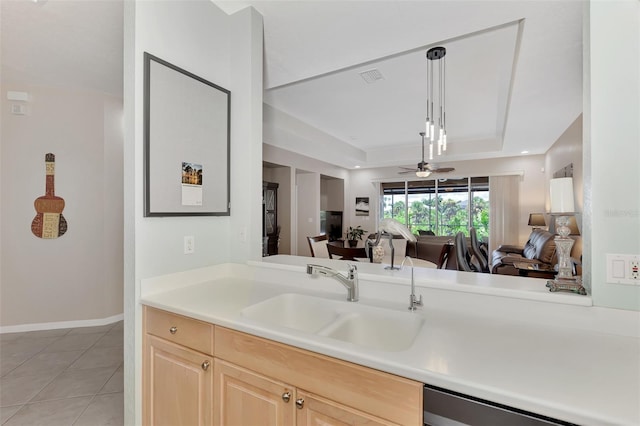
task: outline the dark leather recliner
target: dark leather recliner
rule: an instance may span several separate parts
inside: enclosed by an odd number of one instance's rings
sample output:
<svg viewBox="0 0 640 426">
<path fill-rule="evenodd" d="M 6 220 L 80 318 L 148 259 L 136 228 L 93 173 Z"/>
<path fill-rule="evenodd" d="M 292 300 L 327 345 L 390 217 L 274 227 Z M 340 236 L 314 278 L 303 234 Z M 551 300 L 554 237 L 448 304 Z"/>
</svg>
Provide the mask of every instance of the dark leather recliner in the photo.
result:
<svg viewBox="0 0 640 426">
<path fill-rule="evenodd" d="M 556 247 L 554 239 L 554 234 L 542 229 L 534 229 L 531 233 L 524 247 L 520 247 L 511 245 L 502 245 L 492 252 L 492 265 L 491 272 L 495 274 L 512 275 L 520 274 L 513 264 L 517 262 L 522 263 L 541 264 L 545 266 L 552 267 L 557 263 L 556 256 Z"/>
</svg>

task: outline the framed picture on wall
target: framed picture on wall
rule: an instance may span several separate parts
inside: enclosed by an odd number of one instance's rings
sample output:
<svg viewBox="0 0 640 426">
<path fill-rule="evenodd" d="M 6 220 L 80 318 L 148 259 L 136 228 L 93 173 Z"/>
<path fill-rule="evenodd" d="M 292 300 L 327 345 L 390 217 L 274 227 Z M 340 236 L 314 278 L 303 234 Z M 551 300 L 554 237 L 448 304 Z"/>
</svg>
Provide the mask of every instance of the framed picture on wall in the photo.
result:
<svg viewBox="0 0 640 426">
<path fill-rule="evenodd" d="M 370 211 L 369 202 L 369 197 L 356 197 L 356 204 L 355 206 L 356 216 L 369 216 L 369 209 Z"/>
<path fill-rule="evenodd" d="M 230 91 L 159 58 L 144 52 L 144 216 L 230 216 Z"/>
</svg>

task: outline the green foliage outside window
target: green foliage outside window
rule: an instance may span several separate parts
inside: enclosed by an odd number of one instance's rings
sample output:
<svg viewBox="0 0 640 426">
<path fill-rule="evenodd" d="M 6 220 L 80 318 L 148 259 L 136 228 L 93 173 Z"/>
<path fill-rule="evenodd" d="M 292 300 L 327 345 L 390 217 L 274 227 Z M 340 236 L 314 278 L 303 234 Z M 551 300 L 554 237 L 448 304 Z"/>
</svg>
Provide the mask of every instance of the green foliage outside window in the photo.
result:
<svg viewBox="0 0 640 426">
<path fill-rule="evenodd" d="M 459 232 L 469 235 L 468 229 L 470 222 L 476 230 L 479 239 L 489 239 L 489 204 L 487 191 L 473 191 L 473 196 L 471 210 L 471 221 L 469 220 L 468 201 L 468 192 L 459 192 L 453 195 L 437 193 L 420 194 L 421 199 L 416 199 L 416 194 L 409 195 L 409 205 L 408 210 L 409 224 L 406 223 L 406 205 L 404 200 L 397 200 L 405 195 L 384 196 L 384 210 L 383 218 L 392 218 L 408 226 L 412 233 L 417 234 L 419 230 L 437 232 L 437 235 L 455 235 Z M 435 211 L 438 205 L 438 212 Z"/>
</svg>

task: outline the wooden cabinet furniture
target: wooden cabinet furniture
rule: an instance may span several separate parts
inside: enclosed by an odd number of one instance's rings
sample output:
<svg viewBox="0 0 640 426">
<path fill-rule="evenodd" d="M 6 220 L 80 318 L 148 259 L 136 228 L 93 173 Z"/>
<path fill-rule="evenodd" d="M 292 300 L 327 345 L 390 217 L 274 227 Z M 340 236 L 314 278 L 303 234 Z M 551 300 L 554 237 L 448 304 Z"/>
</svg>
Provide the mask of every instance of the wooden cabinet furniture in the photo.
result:
<svg viewBox="0 0 640 426">
<path fill-rule="evenodd" d="M 422 425 L 423 384 L 393 375 L 265 339 L 177 315 L 146 306 L 144 312 L 143 409 L 143 424 L 148 425 L 217 425 L 221 426 L 244 425 L 308 425 L 312 424 L 335 425 Z"/>
<path fill-rule="evenodd" d="M 267 237 L 266 255 L 277 255 L 278 253 L 279 228 L 277 224 L 277 192 L 279 184 L 270 182 L 263 182 L 263 237 Z"/>
<path fill-rule="evenodd" d="M 215 390 L 216 394 L 214 398 L 215 425 L 262 425 L 266 426 L 287 425 L 293 425 L 295 414 L 294 398 L 295 391 L 293 387 L 222 360 L 216 359 L 214 372 L 215 378 Z"/>
<path fill-rule="evenodd" d="M 213 325 L 152 308 L 145 307 L 143 318 L 144 323 L 143 374 L 143 425 L 189 425 L 208 426 L 212 424 L 213 410 Z"/>
<path fill-rule="evenodd" d="M 215 404 L 214 425 L 230 424 L 224 414 L 245 402 L 244 393 L 248 391 L 249 387 L 267 383 L 271 391 L 268 397 L 264 395 L 258 398 L 256 389 L 249 393 L 267 407 L 266 401 L 272 401 L 271 414 L 263 413 L 264 417 L 273 420 L 276 412 L 287 413 L 295 406 L 295 421 L 277 424 L 316 424 L 338 425 L 345 424 L 390 425 L 422 425 L 422 396 L 423 384 L 386 373 L 221 327 L 215 327 L 215 338 L 216 372 L 214 380 L 214 396 Z M 229 372 L 232 367 L 244 374 L 246 391 L 237 391 L 232 395 L 228 390 Z M 223 374 L 218 366 L 218 359 L 227 361 Z M 321 419 L 327 423 L 308 423 L 309 419 Z M 290 392 L 289 398 L 283 397 Z"/>
</svg>

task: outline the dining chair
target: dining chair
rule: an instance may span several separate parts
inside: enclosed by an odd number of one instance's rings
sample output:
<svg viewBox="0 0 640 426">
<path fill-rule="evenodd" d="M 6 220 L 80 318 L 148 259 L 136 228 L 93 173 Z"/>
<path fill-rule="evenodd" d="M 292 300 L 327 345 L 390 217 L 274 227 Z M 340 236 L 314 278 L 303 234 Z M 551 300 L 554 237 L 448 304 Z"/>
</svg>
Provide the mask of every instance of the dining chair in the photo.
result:
<svg viewBox="0 0 640 426">
<path fill-rule="evenodd" d="M 489 267 L 488 258 L 481 248 L 478 240 L 475 228 L 469 228 L 470 236 L 470 252 L 475 258 L 479 265 L 481 272 L 485 273 L 489 273 Z"/>
<path fill-rule="evenodd" d="M 332 244 L 328 244 L 327 249 L 330 259 L 333 259 L 333 256 L 340 256 L 340 260 L 346 260 L 357 261 L 358 258 L 363 259 L 368 258 L 367 251 L 364 247 L 353 248 L 347 247 L 340 247 Z"/>
<path fill-rule="evenodd" d="M 312 237 L 307 237 L 312 257 L 325 258 L 329 257 L 326 247 L 328 243 L 328 239 L 327 235 L 319 235 Z"/>
<path fill-rule="evenodd" d="M 452 261 L 451 253 L 454 251 L 454 245 L 448 242 L 443 244 L 438 260 L 437 265 L 437 269 L 442 269 Z"/>
<path fill-rule="evenodd" d="M 471 255 L 469 252 L 465 236 L 462 232 L 458 232 L 455 238 L 455 248 L 458 270 L 461 271 L 474 272 L 478 272 L 478 269 L 472 264 L 471 259 Z"/>
</svg>

